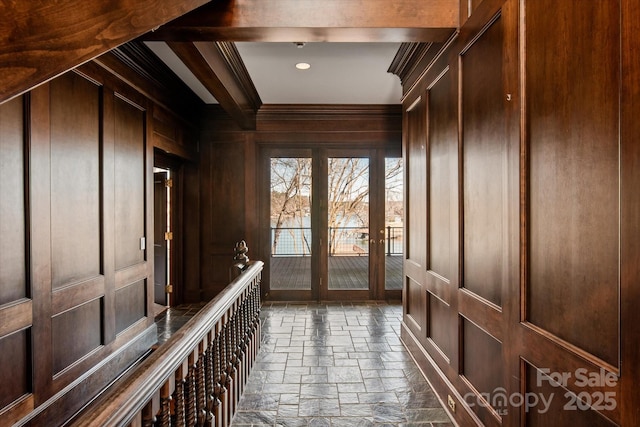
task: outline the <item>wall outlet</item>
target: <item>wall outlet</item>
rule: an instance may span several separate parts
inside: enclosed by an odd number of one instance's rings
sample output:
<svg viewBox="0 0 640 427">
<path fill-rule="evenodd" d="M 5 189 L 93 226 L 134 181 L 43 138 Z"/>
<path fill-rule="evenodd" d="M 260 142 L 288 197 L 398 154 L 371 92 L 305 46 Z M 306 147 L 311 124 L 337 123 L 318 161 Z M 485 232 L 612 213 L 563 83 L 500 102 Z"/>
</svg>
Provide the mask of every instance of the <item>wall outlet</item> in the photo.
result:
<svg viewBox="0 0 640 427">
<path fill-rule="evenodd" d="M 450 406 L 451 411 L 455 413 L 456 408 L 456 404 L 453 398 L 449 395 L 447 397 L 447 401 L 449 408 Z"/>
</svg>

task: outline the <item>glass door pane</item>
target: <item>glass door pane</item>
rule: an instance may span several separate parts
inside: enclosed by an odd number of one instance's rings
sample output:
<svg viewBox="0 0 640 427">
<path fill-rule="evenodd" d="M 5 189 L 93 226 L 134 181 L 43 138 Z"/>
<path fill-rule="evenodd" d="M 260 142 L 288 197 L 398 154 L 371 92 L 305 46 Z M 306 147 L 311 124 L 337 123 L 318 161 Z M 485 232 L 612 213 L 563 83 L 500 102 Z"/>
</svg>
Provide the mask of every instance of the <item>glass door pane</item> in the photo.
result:
<svg viewBox="0 0 640 427">
<path fill-rule="evenodd" d="M 403 235 L 404 208 L 403 199 L 403 167 L 402 158 L 385 158 L 385 196 L 384 200 L 385 224 L 385 290 L 401 290 L 403 283 L 403 246 L 404 242 Z"/>
<path fill-rule="evenodd" d="M 311 230 L 312 158 L 297 158 L 271 157 L 270 185 L 271 264 L 270 288 L 274 290 L 311 290 L 311 282 L 312 228 Z"/>
<path fill-rule="evenodd" d="M 369 290 L 369 158 L 347 158 L 329 157 L 327 161 L 328 169 L 327 179 L 328 189 L 327 211 L 328 215 L 328 290 Z"/>
</svg>

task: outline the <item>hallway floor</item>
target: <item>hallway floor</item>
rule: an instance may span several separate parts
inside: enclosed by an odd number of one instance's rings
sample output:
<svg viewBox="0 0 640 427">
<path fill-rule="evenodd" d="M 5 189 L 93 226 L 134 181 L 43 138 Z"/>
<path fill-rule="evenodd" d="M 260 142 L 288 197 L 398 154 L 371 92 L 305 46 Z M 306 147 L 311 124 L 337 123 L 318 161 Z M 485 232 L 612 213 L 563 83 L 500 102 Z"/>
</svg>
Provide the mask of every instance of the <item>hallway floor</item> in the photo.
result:
<svg viewBox="0 0 640 427">
<path fill-rule="evenodd" d="M 438 427 L 453 426 L 441 404 L 399 340 L 399 332 L 402 309 L 400 304 L 372 303 L 347 304 L 283 303 L 266 302 L 262 308 L 263 339 L 261 350 L 251 374 L 232 423 L 232 427 L 251 426 L 362 426 L 431 426 Z"/>
</svg>

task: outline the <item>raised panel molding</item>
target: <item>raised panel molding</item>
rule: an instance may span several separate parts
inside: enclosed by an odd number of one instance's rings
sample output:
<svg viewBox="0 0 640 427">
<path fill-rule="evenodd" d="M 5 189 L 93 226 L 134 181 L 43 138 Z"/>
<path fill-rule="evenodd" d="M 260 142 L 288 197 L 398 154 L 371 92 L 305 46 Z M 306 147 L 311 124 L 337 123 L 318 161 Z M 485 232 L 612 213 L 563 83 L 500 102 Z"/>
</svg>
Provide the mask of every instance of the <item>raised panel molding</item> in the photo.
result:
<svg viewBox="0 0 640 427">
<path fill-rule="evenodd" d="M 494 421 L 501 422 L 503 416 L 509 409 L 508 401 L 503 400 L 503 396 L 508 399 L 506 389 L 503 382 L 504 372 L 504 366 L 502 354 L 502 343 L 498 340 L 469 320 L 462 318 L 462 340 L 461 345 L 462 361 L 462 374 L 472 387 L 473 398 L 469 395 L 467 402 L 474 404 L 470 407 L 487 423 Z M 487 420 L 487 416 L 495 419 Z M 486 363 L 490 361 L 495 363 Z"/>
<path fill-rule="evenodd" d="M 601 413 L 589 407 L 597 400 L 596 405 L 601 408 L 607 407 L 616 409 L 618 399 L 616 392 L 601 391 L 597 393 L 582 392 L 574 393 L 567 389 L 563 377 L 563 372 L 550 371 L 546 368 L 541 368 L 522 360 L 522 366 L 525 373 L 524 380 L 525 395 L 538 397 L 536 405 L 532 404 L 527 412 L 524 404 L 520 409 L 522 417 L 527 427 L 545 427 L 550 425 L 604 427 L 611 427 L 618 426 L 618 423 L 606 418 Z M 602 375 L 599 380 L 603 383 L 608 380 Z M 614 414 L 604 409 L 605 414 L 610 417 Z M 598 396 L 602 396 L 601 400 Z"/>
<path fill-rule="evenodd" d="M 30 361 L 32 356 L 30 342 L 30 329 L 25 329 L 0 338 L 0 378 L 3 378 L 0 382 L 0 410 L 32 392 L 31 382 L 32 384 Z"/>
<path fill-rule="evenodd" d="M 101 274 L 100 260 L 101 252 L 101 185 L 100 172 L 101 88 L 76 73 L 70 72 L 50 82 L 51 124 L 51 214 L 51 226 L 52 288 L 59 288 L 91 278 Z"/>
<path fill-rule="evenodd" d="M 53 373 L 55 377 L 64 370 L 88 355 L 102 344 L 102 338 L 101 329 L 103 312 L 101 308 L 100 300 L 96 299 L 53 317 L 52 322 L 52 341 Z M 77 327 L 82 324 L 81 328 Z"/>
<path fill-rule="evenodd" d="M 433 294 L 427 291 L 426 293 L 427 307 L 427 336 L 437 353 L 445 364 L 450 364 L 453 356 L 457 350 L 457 335 L 456 337 L 457 328 L 450 318 L 454 315 L 450 309 L 450 305 L 440 299 Z M 432 354 L 432 357 L 436 355 Z"/>
<path fill-rule="evenodd" d="M 115 269 L 119 270 L 145 261 L 149 243 L 145 228 L 146 142 L 146 111 L 121 96 L 115 96 L 114 101 L 114 112 L 115 122 L 114 135 L 115 155 L 114 159 L 115 213 Z M 144 247 L 140 244 L 143 237 L 146 241 Z"/>
<path fill-rule="evenodd" d="M 405 135 L 404 152 L 406 181 L 405 179 L 407 207 L 406 220 L 409 233 L 407 233 L 406 251 L 405 258 L 414 262 L 424 268 L 426 261 L 426 194 L 427 190 L 426 173 L 426 148 L 427 144 L 426 137 L 426 102 L 421 96 L 405 111 Z"/>
<path fill-rule="evenodd" d="M 501 18 L 498 14 L 491 24 L 486 27 L 460 55 L 462 133 L 461 152 L 463 220 L 463 263 L 462 286 L 500 307 L 505 277 L 507 254 L 507 220 L 506 205 L 507 143 L 504 104 L 502 90 L 503 31 Z"/>
<path fill-rule="evenodd" d="M 26 213 L 26 206 L 25 201 L 28 190 L 25 185 L 26 160 L 25 139 L 24 97 L 19 97 L 0 106 L 0 260 L 0 306 L 27 296 L 27 269 L 28 261 L 26 247 L 27 232 Z"/>
<path fill-rule="evenodd" d="M 426 311 L 424 293 L 423 289 L 420 283 L 406 276 L 405 283 L 406 281 L 405 288 L 406 288 L 405 295 L 405 314 L 412 322 L 412 326 L 417 333 L 427 326 L 426 323 Z"/>
<path fill-rule="evenodd" d="M 526 21 L 526 57 L 528 137 L 527 142 L 529 211 L 527 257 L 529 261 L 526 285 L 526 319 L 540 328 L 614 366 L 619 367 L 619 358 L 620 184 L 620 105 L 620 0 L 612 0 L 586 3 L 577 9 L 567 4 L 559 8 L 555 1 L 525 1 Z M 557 31 L 541 40 L 537 35 L 545 28 L 553 28 Z M 556 59 L 542 66 L 538 59 L 543 53 Z M 580 70 L 579 78 L 567 78 L 566 69 Z M 548 7 L 554 7 L 554 13 L 548 13 Z"/>
<path fill-rule="evenodd" d="M 146 316 L 147 294 L 147 280 L 141 280 L 119 289 L 115 293 L 116 332 L 118 334 Z"/>
</svg>

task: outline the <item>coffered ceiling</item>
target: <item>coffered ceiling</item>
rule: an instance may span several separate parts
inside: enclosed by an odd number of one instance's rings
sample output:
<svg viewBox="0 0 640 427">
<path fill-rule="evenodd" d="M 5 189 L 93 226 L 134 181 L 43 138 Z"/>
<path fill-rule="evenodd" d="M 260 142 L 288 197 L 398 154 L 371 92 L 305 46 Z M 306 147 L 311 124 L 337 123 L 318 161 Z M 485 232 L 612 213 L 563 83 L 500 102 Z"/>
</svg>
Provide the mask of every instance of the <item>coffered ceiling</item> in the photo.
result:
<svg viewBox="0 0 640 427">
<path fill-rule="evenodd" d="M 401 86 L 399 78 L 387 71 L 401 43 L 383 42 L 319 42 L 305 43 L 283 42 L 236 42 L 235 45 L 263 104 L 399 104 L 401 97 Z M 159 41 L 149 41 L 145 44 L 170 68 L 207 104 L 218 103 L 211 93 L 165 42 Z M 309 63 L 310 69 L 300 70 L 294 66 L 298 63 Z"/>
</svg>

